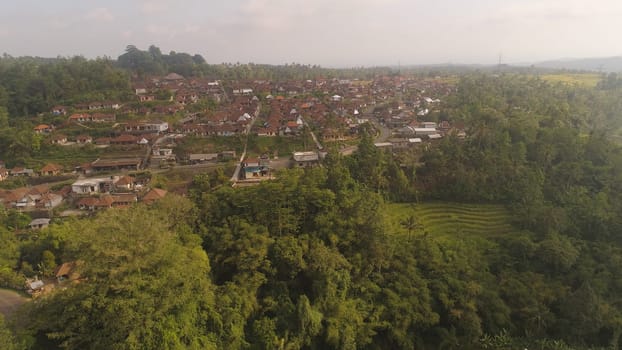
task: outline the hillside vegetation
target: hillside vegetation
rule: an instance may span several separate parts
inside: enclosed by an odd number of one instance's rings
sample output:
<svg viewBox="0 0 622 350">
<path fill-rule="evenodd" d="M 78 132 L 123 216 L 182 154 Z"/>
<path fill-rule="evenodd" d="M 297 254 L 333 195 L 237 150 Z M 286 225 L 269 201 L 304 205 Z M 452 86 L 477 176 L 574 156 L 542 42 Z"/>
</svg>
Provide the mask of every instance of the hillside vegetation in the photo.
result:
<svg viewBox="0 0 622 350">
<path fill-rule="evenodd" d="M 466 139 L 452 133 L 428 146 L 398 155 L 374 147 L 374 130 L 363 126 L 358 150 L 349 157 L 330 151 L 319 167 L 277 172 L 276 179 L 252 187 L 232 188 L 222 171 L 195 175 L 185 197 L 170 195 L 150 205 L 141 204 L 100 212 L 89 218 L 63 218 L 35 234 L 15 235 L 29 218 L 19 211 L 0 209 L 0 282 L 3 287 L 21 288 L 25 277 L 52 277 L 55 266 L 72 261 L 76 278 L 30 302 L 4 322 L 0 317 L 0 345 L 10 349 L 452 349 L 620 349 L 622 331 L 622 269 L 622 147 L 610 138 L 610 132 L 622 126 L 622 80 L 612 75 L 592 87 L 550 83 L 530 75 L 472 73 L 461 75 L 455 91 L 427 118 L 465 124 Z M 20 128 L 20 110 L 38 111 L 46 100 L 33 85 L 32 106 L 25 100 L 10 98 L 10 126 L 0 123 L 0 153 L 31 160 L 41 150 L 26 127 Z M 103 95 L 113 96 L 113 86 L 123 85 L 128 71 L 108 62 L 96 62 L 118 78 L 100 87 Z M 152 69 L 167 69 L 177 59 L 192 60 L 193 72 L 224 67 L 205 67 L 198 57 L 167 55 Z M 238 66 L 227 74 L 251 76 L 254 72 Z M 276 68 L 246 66 L 269 76 Z M 144 57 L 144 52 L 128 48 L 127 64 L 133 56 Z M 31 63 L 10 61 L 8 72 Z M 64 61 L 52 69 L 62 72 L 74 63 Z M 296 68 L 283 67 L 283 77 L 291 77 Z M 179 173 L 169 181 L 177 185 L 187 174 Z M 6 84 L 24 99 L 29 92 Z M 321 70 L 305 67 L 300 76 Z M 80 69 L 76 76 L 91 76 Z M 77 86 L 71 98 L 79 98 Z"/>
</svg>

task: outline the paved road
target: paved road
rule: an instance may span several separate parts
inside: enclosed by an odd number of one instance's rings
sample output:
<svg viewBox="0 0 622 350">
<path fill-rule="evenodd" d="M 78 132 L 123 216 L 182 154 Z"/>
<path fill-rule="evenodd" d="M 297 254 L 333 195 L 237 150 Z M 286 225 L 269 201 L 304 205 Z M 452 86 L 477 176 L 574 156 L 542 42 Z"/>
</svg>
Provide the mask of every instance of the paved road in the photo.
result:
<svg viewBox="0 0 622 350">
<path fill-rule="evenodd" d="M 239 180 L 239 175 L 241 170 L 241 166 L 242 162 L 246 156 L 248 142 L 248 138 L 250 134 L 252 127 L 257 119 L 259 119 L 257 113 L 248 125 L 247 124 L 245 143 L 243 152 L 235 169 L 230 181 L 234 183 Z M 258 109 L 259 111 L 261 104 L 260 106 L 259 104 Z"/>
<path fill-rule="evenodd" d="M 370 106 L 364 113 L 366 117 L 374 127 L 375 129 L 379 131 L 375 138 L 374 142 L 384 142 L 391 137 L 391 130 L 387 127 L 379 122 L 378 118 L 374 115 L 373 111 L 375 106 Z"/>
<path fill-rule="evenodd" d="M 377 142 L 386 142 L 391 136 L 391 130 L 387 127 L 379 123 L 375 118 L 371 118 L 370 121 L 379 132 L 376 136 L 374 141 Z"/>
<path fill-rule="evenodd" d="M 373 115 L 373 107 L 369 107 L 365 114 L 366 118 L 368 118 L 370 122 L 379 133 L 374 137 L 374 142 L 386 142 L 392 135 L 391 130 L 387 127 L 379 123 L 378 119 Z M 350 146 L 344 148 L 339 151 L 343 156 L 352 155 L 358 148 L 358 146 L 354 145 Z"/>
<path fill-rule="evenodd" d="M 27 301 L 28 299 L 22 296 L 16 292 L 11 290 L 4 289 L 0 289 L 0 312 L 5 316 L 9 315 L 9 314 L 17 309 L 21 305 Z"/>
<path fill-rule="evenodd" d="M 305 126 L 309 131 L 314 142 L 315 143 L 318 150 L 322 150 L 323 148 L 323 147 L 318 140 L 316 136 L 311 129 L 306 121 L 301 117 L 300 117 L 302 121 Z"/>
</svg>

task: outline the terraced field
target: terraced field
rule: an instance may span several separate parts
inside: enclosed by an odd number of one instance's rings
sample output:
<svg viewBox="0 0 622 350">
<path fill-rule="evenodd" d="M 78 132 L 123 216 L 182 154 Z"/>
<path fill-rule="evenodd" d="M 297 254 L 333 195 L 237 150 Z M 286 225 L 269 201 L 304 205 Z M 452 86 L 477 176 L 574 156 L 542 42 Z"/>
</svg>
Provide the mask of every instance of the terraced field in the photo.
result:
<svg viewBox="0 0 622 350">
<path fill-rule="evenodd" d="M 508 210 L 500 205 L 466 204 L 439 202 L 433 202 L 414 205 L 410 204 L 389 204 L 385 213 L 391 232 L 407 234 L 407 230 L 401 223 L 411 215 L 415 217 L 418 227 L 414 230 L 414 234 L 426 232 L 434 236 L 475 235 L 485 237 L 492 237 L 516 232 L 519 230 L 511 224 L 511 216 Z"/>
</svg>

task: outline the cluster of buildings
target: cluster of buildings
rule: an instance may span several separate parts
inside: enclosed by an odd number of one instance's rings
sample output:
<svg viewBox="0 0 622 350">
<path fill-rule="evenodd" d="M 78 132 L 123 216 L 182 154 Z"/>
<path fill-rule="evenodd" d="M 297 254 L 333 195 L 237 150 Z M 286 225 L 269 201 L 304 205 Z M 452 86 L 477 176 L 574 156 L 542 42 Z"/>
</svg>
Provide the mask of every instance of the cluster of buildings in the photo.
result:
<svg viewBox="0 0 622 350">
<path fill-rule="evenodd" d="M 43 183 L 39 185 L 21 187 L 13 189 L 0 189 L 0 205 L 8 209 L 15 209 L 23 212 L 46 214 L 42 217 L 35 218 L 28 227 L 32 229 L 39 229 L 48 225 L 50 220 L 48 217 L 52 210 L 61 206 L 66 209 L 73 208 L 86 211 L 93 211 L 107 208 L 120 207 L 125 207 L 138 202 L 150 203 L 166 196 L 166 190 L 148 187 L 149 178 L 137 178 L 126 175 L 122 176 L 114 175 L 78 179 L 69 186 L 53 186 L 49 183 Z M 99 159 L 87 165 L 89 170 L 111 171 L 130 168 L 135 171 L 140 163 L 140 159 L 110 160 Z M 63 168 L 58 165 L 50 163 L 41 168 L 38 172 L 31 171 L 29 176 L 38 176 L 47 177 L 63 175 L 76 175 L 77 170 L 82 171 L 87 166 L 79 167 L 70 174 L 64 172 Z M 4 177 L 8 171 L 9 176 L 27 176 L 25 175 L 16 175 L 15 169 L 7 170 L 2 167 L 0 172 Z M 65 177 L 71 180 L 72 176 Z"/>
<path fill-rule="evenodd" d="M 174 152 L 175 142 L 164 143 L 159 141 L 190 135 L 202 137 L 254 134 L 260 137 L 300 137 L 307 129 L 313 131 L 315 142 L 342 141 L 357 137 L 360 127 L 372 117 L 390 130 L 390 137 L 376 146 L 402 150 L 455 132 L 460 138 L 465 136 L 463 124 L 437 119 L 440 101 L 453 91 L 451 86 L 435 79 L 406 78 L 399 76 L 383 76 L 365 81 L 354 79 L 319 79 L 281 82 L 258 80 L 221 81 L 199 78 L 188 79 L 178 74 L 172 73 L 162 77 L 156 77 L 133 82 L 135 100 L 122 103 L 111 101 L 52 107 L 51 114 L 56 118 L 66 115 L 66 121 L 58 125 L 38 124 L 32 129 L 50 143 L 67 146 L 92 144 L 98 147 L 117 147 L 122 151 L 134 146 L 135 152 L 126 152 L 123 158 L 101 158 L 91 162 L 71 165 L 73 172 L 88 176 L 103 172 L 113 173 L 139 170 L 149 162 L 157 164 L 180 161 Z M 147 194 L 135 183 L 125 177 L 89 178 L 75 182 L 69 190 L 45 191 L 43 187 L 22 188 L 0 193 L 0 204 L 20 209 L 35 208 L 54 208 L 70 195 L 74 207 L 85 210 L 124 206 L 140 201 L 148 201 L 162 192 L 155 189 Z M 28 176 L 53 176 L 63 173 L 63 168 L 55 164 L 48 164 L 38 170 L 20 167 L 5 168 L 0 162 L 0 181 L 11 177 Z M 236 159 L 235 151 L 209 150 L 183 155 L 188 165 Z M 241 176 L 247 179 L 270 176 L 269 158 L 245 159 Z M 293 154 L 292 165 L 305 167 L 317 164 L 322 156 L 311 143 L 307 149 Z M 107 135 L 102 138 L 102 129 Z"/>
</svg>

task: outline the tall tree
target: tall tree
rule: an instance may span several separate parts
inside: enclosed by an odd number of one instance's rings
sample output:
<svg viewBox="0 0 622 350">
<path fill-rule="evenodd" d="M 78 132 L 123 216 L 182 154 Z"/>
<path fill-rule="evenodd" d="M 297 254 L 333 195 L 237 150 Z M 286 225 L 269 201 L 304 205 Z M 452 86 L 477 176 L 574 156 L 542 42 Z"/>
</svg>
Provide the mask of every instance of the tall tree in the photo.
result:
<svg viewBox="0 0 622 350">
<path fill-rule="evenodd" d="M 213 310 L 213 290 L 208 279 L 209 265 L 206 253 L 194 243 L 183 244 L 157 212 L 141 207 L 128 211 L 109 211 L 88 222 L 77 222 L 68 228 L 73 232 L 68 239 L 67 257 L 75 261 L 80 278 L 80 283 L 73 283 L 30 305 L 33 322 L 32 329 L 68 349 L 200 349 L 215 348 L 215 327 L 217 319 Z"/>
</svg>

